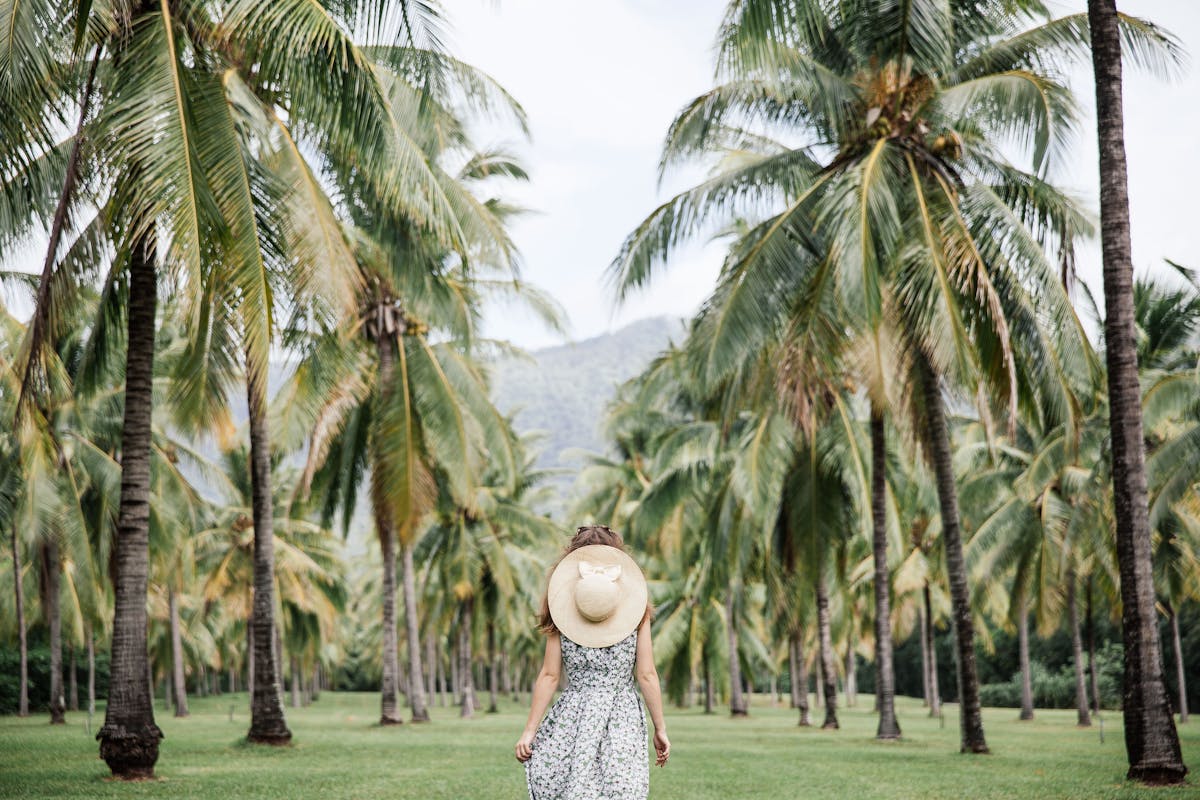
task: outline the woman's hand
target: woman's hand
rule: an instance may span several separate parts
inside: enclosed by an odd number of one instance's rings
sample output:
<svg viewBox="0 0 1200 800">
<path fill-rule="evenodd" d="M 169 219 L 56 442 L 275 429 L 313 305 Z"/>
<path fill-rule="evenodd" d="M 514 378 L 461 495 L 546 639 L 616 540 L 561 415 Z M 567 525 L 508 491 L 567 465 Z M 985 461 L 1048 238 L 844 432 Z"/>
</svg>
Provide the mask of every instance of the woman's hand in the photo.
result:
<svg viewBox="0 0 1200 800">
<path fill-rule="evenodd" d="M 662 767 L 666 764 L 670 754 L 670 742 L 664 730 L 656 730 L 654 736 L 654 745 L 656 753 L 656 766 Z"/>
<path fill-rule="evenodd" d="M 525 732 L 518 741 L 515 746 L 515 756 L 518 761 L 523 763 L 529 760 L 532 754 L 532 743 L 534 738 L 534 734 L 529 732 Z"/>
</svg>

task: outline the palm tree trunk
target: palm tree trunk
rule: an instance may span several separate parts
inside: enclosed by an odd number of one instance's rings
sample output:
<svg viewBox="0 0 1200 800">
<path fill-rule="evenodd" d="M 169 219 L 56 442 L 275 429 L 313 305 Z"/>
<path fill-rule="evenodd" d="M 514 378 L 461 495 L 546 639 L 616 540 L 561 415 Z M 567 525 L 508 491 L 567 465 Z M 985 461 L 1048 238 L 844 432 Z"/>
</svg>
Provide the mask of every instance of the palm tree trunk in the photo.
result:
<svg viewBox="0 0 1200 800">
<path fill-rule="evenodd" d="M 941 713 L 940 690 L 938 679 L 937 652 L 931 605 L 931 590 L 927 581 L 923 588 L 925 636 L 929 658 L 928 670 L 929 698 L 930 717 L 940 717 Z"/>
<path fill-rule="evenodd" d="M 449 657 L 449 691 L 443 691 L 443 707 L 447 704 L 447 694 L 451 695 L 451 701 L 456 705 L 459 701 L 459 695 L 461 683 L 459 676 L 460 657 L 459 654 L 459 642 L 461 639 L 461 635 L 456 633 L 455 641 L 451 645 Z"/>
<path fill-rule="evenodd" d="M 839 725 L 837 714 L 836 669 L 831 632 L 828 591 L 825 576 L 822 574 L 818 576 L 816 586 L 820 673 L 825 711 L 825 717 L 822 725 L 822 729 L 837 729 Z"/>
<path fill-rule="evenodd" d="M 959 688 L 961 752 L 988 753 L 982 722 L 974 644 L 975 638 L 959 519 L 957 491 L 953 471 L 951 447 L 940 385 L 931 365 L 927 361 L 922 369 L 928 446 L 935 470 L 951 598 L 955 637 L 957 672 Z"/>
<path fill-rule="evenodd" d="M 252 507 L 254 531 L 253 577 L 254 665 L 254 688 L 251 704 L 251 723 L 247 738 L 251 743 L 286 744 L 293 736 L 287 726 L 280 694 L 280 661 L 282 653 L 276 651 L 276 626 L 274 616 L 274 542 L 270 444 L 266 402 L 266 364 L 258 368 L 248 362 L 246 372 L 251 454 Z"/>
<path fill-rule="evenodd" d="M 1086 630 L 1088 654 L 1088 662 L 1093 708 L 1093 713 L 1099 714 L 1101 706 L 1096 659 L 1092 597 L 1092 577 L 1089 573 L 1086 585 Z"/>
<path fill-rule="evenodd" d="M 146 606 L 149 564 L 149 511 L 151 440 L 152 384 L 155 342 L 156 289 L 155 241 L 149 234 L 135 242 L 130 255 L 123 429 L 121 439 L 121 484 L 113 563 L 114 608 L 109 689 L 105 722 L 98 734 L 100 753 L 115 777 L 133 779 L 152 777 L 162 733 L 154 721 L 152 698 L 146 677 L 148 670 Z"/>
<path fill-rule="evenodd" d="M 704 672 L 705 694 L 705 714 L 713 714 L 715 710 L 715 688 L 712 680 L 711 667 L 709 661 L 709 656 L 706 645 L 703 653 Z"/>
<path fill-rule="evenodd" d="M 892 634 L 890 620 L 890 573 L 887 561 L 886 495 L 887 491 L 886 460 L 886 431 L 882 414 L 872 413 L 870 424 L 872 447 L 872 512 L 874 573 L 876 657 L 876 701 L 880 713 L 876 736 L 879 739 L 894 739 L 900 736 L 900 729 L 894 707 L 895 683 Z"/>
<path fill-rule="evenodd" d="M 90 721 L 95 712 L 95 701 L 96 697 L 95 686 L 95 678 L 96 674 L 95 663 L 95 651 L 94 632 L 89 624 L 86 636 L 87 645 L 88 667 L 87 694 L 87 710 L 90 726 Z"/>
<path fill-rule="evenodd" d="M 844 683 L 847 707 L 854 707 L 857 703 L 857 665 L 854 653 L 854 646 L 852 641 L 847 643 L 847 651 L 844 663 Z"/>
<path fill-rule="evenodd" d="M 1170 619 L 1172 631 L 1174 656 L 1177 679 L 1179 721 L 1181 725 L 1187 722 L 1189 714 L 1187 695 L 1186 674 L 1178 616 L 1172 604 L 1168 600 L 1165 605 Z"/>
<path fill-rule="evenodd" d="M 1186 772 L 1162 674 L 1162 656 L 1156 619 L 1142 421 L 1134 317 L 1127 170 L 1124 145 L 1121 52 L 1116 0 L 1087 0 L 1095 80 L 1098 130 L 1106 356 L 1109 395 L 1113 485 L 1125 655 L 1123 713 L 1129 778 L 1152 784 L 1182 783 Z"/>
<path fill-rule="evenodd" d="M 408 648 L 410 681 L 409 699 L 412 722 L 425 722 L 429 720 L 427 701 L 423 691 L 422 682 L 423 668 L 421 656 L 421 643 L 419 627 L 419 609 L 417 605 L 413 556 L 413 543 L 403 544 L 403 590 L 405 602 L 406 628 Z"/>
<path fill-rule="evenodd" d="M 921 607 L 918 611 L 918 629 L 921 654 L 922 682 L 922 705 L 928 707 L 930 703 L 931 688 L 929 677 L 929 643 L 927 634 L 925 610 Z"/>
<path fill-rule="evenodd" d="M 799 635 L 794 629 L 789 636 L 788 668 L 789 672 L 790 696 L 790 704 L 793 709 L 800 709 L 802 689 L 799 682 L 799 657 L 797 643 Z"/>
<path fill-rule="evenodd" d="M 735 616 L 734 602 L 735 588 L 733 584 L 729 588 L 725 606 L 730 683 L 730 713 L 734 716 L 746 716 L 748 712 L 742 690 L 742 678 L 740 666 L 739 639 Z"/>
<path fill-rule="evenodd" d="M 495 651 L 495 632 L 493 622 L 489 619 L 487 628 L 489 672 L 489 704 L 488 713 L 498 713 L 497 699 L 498 679 L 497 655 Z"/>
<path fill-rule="evenodd" d="M 67 709 L 70 711 L 79 711 L 77 673 L 77 653 L 74 644 L 70 644 L 69 649 L 68 682 L 67 699 Z"/>
<path fill-rule="evenodd" d="M 65 724 L 65 696 L 63 681 L 60 586 L 61 576 L 61 564 L 58 554 L 57 542 L 51 537 L 42 547 L 42 604 L 49 631 L 50 661 L 50 682 L 49 707 L 51 724 Z"/>
<path fill-rule="evenodd" d="M 23 581 L 17 527 L 13 525 L 11 531 L 11 539 L 14 579 L 15 604 L 19 646 L 19 684 L 18 717 L 27 717 L 29 713 L 28 684 L 28 650 L 23 591 Z"/>
<path fill-rule="evenodd" d="M 290 690 L 291 700 L 291 704 L 293 708 L 298 708 L 302 706 L 301 687 L 301 671 L 299 658 L 293 655 L 290 660 L 291 672 Z"/>
<path fill-rule="evenodd" d="M 391 526 L 388 512 L 376 509 L 376 521 L 383 559 L 382 604 L 382 670 L 381 725 L 396 725 L 402 722 L 398 706 L 398 647 L 395 616 L 396 600 L 396 556 L 394 531 Z"/>
<path fill-rule="evenodd" d="M 174 713 L 175 717 L 187 717 L 189 714 L 185 681 L 184 661 L 181 631 L 181 627 L 177 595 L 173 589 L 168 589 L 168 596 L 170 633 L 171 639 L 175 709 Z"/>
<path fill-rule="evenodd" d="M 1032 693 L 1031 670 L 1029 646 L 1029 614 L 1027 601 L 1023 596 L 1020 602 L 1018 625 L 1019 661 L 1021 680 L 1021 707 L 1019 720 L 1034 720 L 1034 711 Z"/>
<path fill-rule="evenodd" d="M 809 679 L 806 655 L 803 650 L 803 638 L 801 632 L 796 632 L 793 644 L 796 661 L 796 679 L 798 690 L 798 703 L 799 715 L 798 726 L 807 727 L 811 725 L 808 693 Z"/>
<path fill-rule="evenodd" d="M 474 717 L 475 707 L 475 697 L 473 671 L 472 667 L 473 663 L 471 640 L 474 597 L 469 597 L 463 602 L 461 622 L 459 633 L 459 657 L 461 661 L 459 672 L 462 683 L 461 696 L 461 709 L 460 716 L 464 718 Z"/>
<path fill-rule="evenodd" d="M 255 645 L 254 624 L 252 618 L 247 621 L 247 657 L 246 661 L 247 669 L 247 690 L 252 702 L 253 700 L 255 685 Z"/>
<path fill-rule="evenodd" d="M 1076 599 L 1076 589 L 1077 579 L 1074 569 L 1069 569 L 1066 576 L 1067 586 L 1067 601 L 1068 621 L 1071 627 L 1074 668 L 1075 672 L 1077 716 L 1077 726 L 1082 727 L 1087 727 L 1091 725 L 1083 662 L 1083 650 L 1081 632 Z"/>
<path fill-rule="evenodd" d="M 427 672 L 427 695 L 428 701 L 431 705 L 437 693 L 437 684 L 436 653 L 435 638 L 432 632 L 426 634 L 426 650 L 425 665 Z M 428 718 L 428 711 L 426 708 L 426 721 Z"/>
</svg>

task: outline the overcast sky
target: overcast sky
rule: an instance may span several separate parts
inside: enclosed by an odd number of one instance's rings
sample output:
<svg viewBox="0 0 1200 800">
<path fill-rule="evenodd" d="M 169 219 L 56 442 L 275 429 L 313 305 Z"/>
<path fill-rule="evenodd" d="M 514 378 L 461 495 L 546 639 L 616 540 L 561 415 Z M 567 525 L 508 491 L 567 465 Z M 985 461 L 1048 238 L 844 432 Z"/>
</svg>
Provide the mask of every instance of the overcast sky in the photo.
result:
<svg viewBox="0 0 1200 800">
<path fill-rule="evenodd" d="M 450 49 L 459 57 L 492 74 L 522 103 L 530 118 L 533 142 L 520 148 L 532 172 L 532 183 L 513 195 L 539 213 L 516 222 L 514 236 L 525 258 L 524 277 L 552 293 L 568 311 L 571 338 L 582 339 L 651 315 L 690 316 L 712 286 L 721 254 L 715 246 L 699 247 L 680 255 L 650 288 L 618 309 L 603 275 L 625 235 L 656 206 L 696 175 L 676 177 L 658 190 L 656 169 L 661 143 L 670 120 L 682 105 L 713 83 L 712 44 L 725 3 L 721 0 L 500 0 L 461 0 L 450 5 Z M 1194 62 L 1171 84 L 1126 68 L 1125 105 L 1135 268 L 1140 271 L 1161 270 L 1163 257 L 1200 268 L 1200 156 L 1200 80 Z M 1090 64 L 1083 64 L 1072 82 L 1087 116 L 1059 182 L 1097 209 L 1098 175 Z M 1151 19 L 1175 33 L 1194 57 L 1200 57 L 1200 4 L 1186 0 L 1124 0 L 1121 10 Z M 488 310 L 486 332 L 529 348 L 562 341 L 518 308 Z M 1080 251 L 1078 271 L 1099 296 L 1101 270 L 1098 244 L 1088 242 Z M 1084 1 L 1055 3 L 1059 14 L 1085 10 Z M 496 131 L 486 140 L 514 142 L 511 132 Z"/>
</svg>

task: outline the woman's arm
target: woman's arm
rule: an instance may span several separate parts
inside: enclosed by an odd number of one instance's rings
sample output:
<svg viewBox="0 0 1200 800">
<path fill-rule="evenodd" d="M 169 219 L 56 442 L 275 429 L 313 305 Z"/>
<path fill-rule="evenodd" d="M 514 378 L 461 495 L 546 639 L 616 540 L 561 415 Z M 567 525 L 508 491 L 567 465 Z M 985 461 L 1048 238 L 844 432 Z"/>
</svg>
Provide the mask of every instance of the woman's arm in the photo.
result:
<svg viewBox="0 0 1200 800">
<path fill-rule="evenodd" d="M 538 726 L 559 684 L 561 667 L 561 642 L 559 634 L 555 632 L 547 636 L 543 665 L 535 681 L 532 693 L 531 706 L 528 719 L 522 735 L 515 747 L 516 760 L 523 762 L 528 760 L 532 753 L 532 742 Z"/>
<path fill-rule="evenodd" d="M 669 757 L 670 745 L 666 732 L 666 726 L 664 717 L 660 682 L 655 664 L 652 650 L 650 617 L 647 613 L 639 627 L 637 642 L 635 672 L 655 729 L 654 739 L 656 752 L 656 763 L 660 766 L 664 765 Z"/>
</svg>

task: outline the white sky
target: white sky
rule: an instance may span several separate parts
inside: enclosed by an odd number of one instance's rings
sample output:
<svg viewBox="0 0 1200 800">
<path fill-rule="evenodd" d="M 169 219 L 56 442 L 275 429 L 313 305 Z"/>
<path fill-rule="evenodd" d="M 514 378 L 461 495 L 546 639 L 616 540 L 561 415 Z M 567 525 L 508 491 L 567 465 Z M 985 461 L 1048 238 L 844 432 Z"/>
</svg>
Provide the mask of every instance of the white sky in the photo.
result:
<svg viewBox="0 0 1200 800">
<path fill-rule="evenodd" d="M 721 252 L 713 245 L 681 254 L 649 288 L 618 309 L 603 276 L 625 235 L 673 191 L 686 187 L 688 175 L 674 178 L 659 192 L 656 168 L 663 136 L 677 109 L 713 84 L 712 44 L 725 3 L 721 0 L 505 0 L 498 3 L 459 0 L 449 7 L 450 51 L 497 78 L 526 108 L 534 141 L 519 148 L 532 172 L 532 183 L 512 195 L 541 213 L 516 222 L 513 235 L 524 256 L 525 278 L 552 293 L 567 309 L 571 338 L 583 339 L 650 315 L 687 316 L 694 312 L 715 281 Z M 1141 272 L 1161 269 L 1163 257 L 1200 268 L 1200 222 L 1196 194 L 1200 189 L 1200 163 L 1195 144 L 1200 136 L 1200 74 L 1192 63 L 1181 78 L 1169 84 L 1126 67 L 1125 104 L 1135 267 Z M 1097 209 L 1098 174 L 1090 65 L 1078 69 L 1073 85 L 1087 116 L 1059 182 Z M 1196 59 L 1200 59 L 1200 4 L 1187 0 L 1127 0 L 1120 10 L 1145 17 L 1175 33 Z M 519 308 L 488 310 L 486 332 L 529 348 L 561 341 Z M 1078 272 L 1100 298 L 1101 270 L 1098 244 L 1089 242 L 1079 249 Z M 1084 0 L 1055 3 L 1058 14 L 1085 10 Z M 496 131 L 511 144 L 512 134 Z"/>
</svg>

